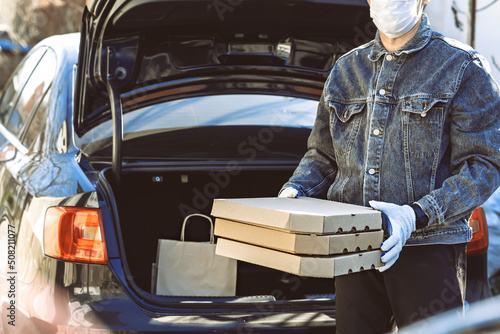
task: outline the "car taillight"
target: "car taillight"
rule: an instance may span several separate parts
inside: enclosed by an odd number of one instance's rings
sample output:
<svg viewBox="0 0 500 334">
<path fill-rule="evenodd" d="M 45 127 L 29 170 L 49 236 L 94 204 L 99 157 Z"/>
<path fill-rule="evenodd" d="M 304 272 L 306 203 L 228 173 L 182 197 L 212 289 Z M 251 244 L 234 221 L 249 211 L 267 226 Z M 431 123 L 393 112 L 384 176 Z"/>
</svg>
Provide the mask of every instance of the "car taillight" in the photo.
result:
<svg viewBox="0 0 500 334">
<path fill-rule="evenodd" d="M 44 250 L 46 255 L 58 259 L 68 261 L 99 264 L 108 264 L 108 259 L 101 214 L 100 209 L 70 207 L 51 207 L 46 211 L 44 231 Z"/>
<path fill-rule="evenodd" d="M 472 240 L 468 242 L 467 247 L 467 254 L 470 255 L 483 253 L 487 251 L 489 242 L 488 229 L 485 215 L 484 211 L 482 207 L 477 207 L 473 212 L 469 220 L 469 226 L 471 227 L 473 234 Z"/>
</svg>

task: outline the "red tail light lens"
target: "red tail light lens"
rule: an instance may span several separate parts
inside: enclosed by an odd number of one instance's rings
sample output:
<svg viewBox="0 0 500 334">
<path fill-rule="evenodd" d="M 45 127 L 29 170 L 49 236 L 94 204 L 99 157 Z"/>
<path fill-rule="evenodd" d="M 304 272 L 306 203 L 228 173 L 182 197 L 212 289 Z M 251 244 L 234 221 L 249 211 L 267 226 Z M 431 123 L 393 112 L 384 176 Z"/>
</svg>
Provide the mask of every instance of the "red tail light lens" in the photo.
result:
<svg viewBox="0 0 500 334">
<path fill-rule="evenodd" d="M 469 220 L 469 226 L 471 227 L 473 234 L 472 240 L 468 242 L 467 247 L 467 254 L 470 255 L 483 253 L 487 251 L 489 242 L 488 229 L 485 215 L 484 211 L 482 207 L 477 207 L 473 212 Z"/>
<path fill-rule="evenodd" d="M 47 210 L 45 218 L 44 237 L 44 249 L 46 255 L 58 259 L 68 261 L 99 264 L 108 264 L 108 259 L 107 252 L 102 224 L 101 210 L 97 209 L 70 207 L 52 207 Z"/>
</svg>

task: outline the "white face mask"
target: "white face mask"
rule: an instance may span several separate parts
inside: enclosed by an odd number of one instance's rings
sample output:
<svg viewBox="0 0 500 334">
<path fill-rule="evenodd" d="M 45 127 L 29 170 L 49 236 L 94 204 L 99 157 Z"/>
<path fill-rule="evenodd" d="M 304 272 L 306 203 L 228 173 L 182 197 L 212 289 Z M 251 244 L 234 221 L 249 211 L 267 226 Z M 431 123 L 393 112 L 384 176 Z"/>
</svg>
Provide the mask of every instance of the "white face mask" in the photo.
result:
<svg viewBox="0 0 500 334">
<path fill-rule="evenodd" d="M 387 36 L 391 38 L 396 38 L 403 35 L 413 28 L 416 23 L 420 20 L 423 8 L 421 0 L 371 0 L 370 5 L 370 15 L 378 29 Z"/>
</svg>

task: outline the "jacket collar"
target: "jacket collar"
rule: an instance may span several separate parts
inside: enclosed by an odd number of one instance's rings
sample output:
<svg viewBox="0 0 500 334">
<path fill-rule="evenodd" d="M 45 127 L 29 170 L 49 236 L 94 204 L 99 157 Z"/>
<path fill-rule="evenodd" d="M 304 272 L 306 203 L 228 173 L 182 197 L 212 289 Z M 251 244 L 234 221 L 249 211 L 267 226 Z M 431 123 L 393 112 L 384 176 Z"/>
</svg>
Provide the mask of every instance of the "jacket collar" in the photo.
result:
<svg viewBox="0 0 500 334">
<path fill-rule="evenodd" d="M 414 37 L 401 48 L 393 53 L 392 51 L 392 55 L 399 56 L 402 54 L 409 54 L 413 52 L 419 51 L 427 45 L 431 38 L 432 33 L 432 29 L 426 14 L 424 12 L 421 23 Z M 371 61 L 376 61 L 382 56 L 389 53 L 385 48 L 382 43 L 380 36 L 379 31 L 377 31 L 374 41 L 372 45 L 371 51 L 368 57 Z"/>
</svg>

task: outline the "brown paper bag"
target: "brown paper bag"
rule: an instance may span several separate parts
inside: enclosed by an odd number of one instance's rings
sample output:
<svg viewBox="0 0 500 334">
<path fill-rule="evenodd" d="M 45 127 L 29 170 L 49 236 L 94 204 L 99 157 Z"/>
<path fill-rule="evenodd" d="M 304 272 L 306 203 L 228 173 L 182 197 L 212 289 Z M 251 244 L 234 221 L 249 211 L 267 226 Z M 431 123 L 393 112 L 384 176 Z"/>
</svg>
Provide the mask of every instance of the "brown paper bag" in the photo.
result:
<svg viewBox="0 0 500 334">
<path fill-rule="evenodd" d="M 200 214 L 193 214 L 186 217 L 183 223 L 180 241 L 174 240 L 160 239 L 158 244 L 157 261 L 155 270 L 157 271 L 156 288 L 156 294 L 160 295 L 177 296 L 235 296 L 236 288 L 236 269 L 237 261 L 229 258 L 216 255 L 215 251 L 213 223 L 210 217 Z M 191 216 L 200 216 L 205 218 L 211 223 L 211 232 L 210 243 L 184 241 L 185 228 L 188 221 Z"/>
</svg>

